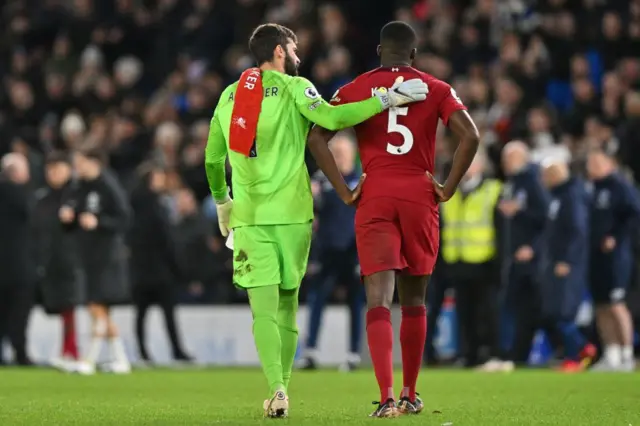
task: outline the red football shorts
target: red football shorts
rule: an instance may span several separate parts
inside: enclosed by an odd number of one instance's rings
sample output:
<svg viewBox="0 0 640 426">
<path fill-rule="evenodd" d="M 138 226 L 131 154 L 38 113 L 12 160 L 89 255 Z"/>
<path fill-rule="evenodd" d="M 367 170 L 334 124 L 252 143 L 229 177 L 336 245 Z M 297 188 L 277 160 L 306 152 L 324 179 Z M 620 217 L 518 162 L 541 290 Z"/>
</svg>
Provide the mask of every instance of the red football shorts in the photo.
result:
<svg viewBox="0 0 640 426">
<path fill-rule="evenodd" d="M 439 246 L 439 214 L 437 205 L 428 205 L 388 198 L 374 198 L 358 206 L 355 221 L 357 247 L 362 276 L 368 276 L 380 271 L 393 270 L 399 271 L 412 275 L 431 275 L 435 265 Z"/>
</svg>

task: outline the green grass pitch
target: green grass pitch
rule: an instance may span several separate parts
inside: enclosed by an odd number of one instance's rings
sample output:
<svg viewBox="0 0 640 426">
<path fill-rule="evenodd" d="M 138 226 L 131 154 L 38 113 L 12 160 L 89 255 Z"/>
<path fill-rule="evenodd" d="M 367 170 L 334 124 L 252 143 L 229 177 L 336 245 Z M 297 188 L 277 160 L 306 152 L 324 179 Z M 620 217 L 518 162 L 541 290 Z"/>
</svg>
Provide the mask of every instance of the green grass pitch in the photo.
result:
<svg viewBox="0 0 640 426">
<path fill-rule="evenodd" d="M 403 425 L 495 426 L 499 425 L 640 426 L 640 374 L 592 374 L 565 375 L 549 371 L 526 371 L 509 374 L 490 374 L 444 370 L 427 370 L 422 373 L 419 386 L 427 408 L 421 415 L 390 419 L 371 419 L 367 417 L 373 407 L 370 403 L 377 395 L 372 371 L 366 370 L 348 374 L 325 370 L 311 373 L 295 371 L 290 391 L 290 417 L 286 420 L 263 420 L 261 407 L 265 396 L 265 380 L 259 370 L 237 369 L 172 370 L 137 371 L 128 376 L 99 375 L 90 377 L 66 375 L 49 370 L 28 370 L 0 369 L 0 426 L 25 425 L 230 425 L 239 426 L 275 424 L 318 426 L 329 425 L 367 425 L 379 422 L 392 422 Z"/>
</svg>

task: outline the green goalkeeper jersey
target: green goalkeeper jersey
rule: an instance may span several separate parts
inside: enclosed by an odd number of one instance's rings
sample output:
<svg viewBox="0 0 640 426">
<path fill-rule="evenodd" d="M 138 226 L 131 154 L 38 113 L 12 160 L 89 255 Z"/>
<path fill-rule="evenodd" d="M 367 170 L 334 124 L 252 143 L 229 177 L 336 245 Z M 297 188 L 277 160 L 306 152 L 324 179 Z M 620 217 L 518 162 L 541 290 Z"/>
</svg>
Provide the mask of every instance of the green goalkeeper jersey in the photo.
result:
<svg viewBox="0 0 640 426">
<path fill-rule="evenodd" d="M 205 158 L 206 171 L 212 195 L 216 201 L 223 201 L 228 195 L 225 174 L 225 161 L 228 154 L 232 170 L 232 183 L 234 204 L 229 225 L 233 228 L 250 225 L 273 225 L 303 223 L 313 219 L 313 203 L 308 172 L 304 161 L 306 140 L 312 122 L 330 130 L 337 130 L 355 125 L 382 111 L 382 104 L 376 96 L 360 102 L 333 107 L 323 100 L 311 82 L 301 77 L 294 77 L 275 71 L 262 71 L 263 97 L 256 135 L 254 156 L 248 157 L 228 149 L 229 135 L 237 81 L 224 90 L 212 118 Z"/>
</svg>

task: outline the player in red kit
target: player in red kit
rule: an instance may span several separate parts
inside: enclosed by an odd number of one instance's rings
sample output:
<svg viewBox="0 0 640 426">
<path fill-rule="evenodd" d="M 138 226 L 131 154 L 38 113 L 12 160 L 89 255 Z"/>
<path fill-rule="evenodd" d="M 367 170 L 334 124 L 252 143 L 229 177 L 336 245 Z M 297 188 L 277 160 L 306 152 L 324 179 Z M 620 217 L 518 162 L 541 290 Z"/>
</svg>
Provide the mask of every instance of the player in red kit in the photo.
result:
<svg viewBox="0 0 640 426">
<path fill-rule="evenodd" d="M 309 136 L 309 148 L 319 166 L 345 203 L 357 203 L 356 220 L 356 241 L 367 298 L 367 338 L 376 377 L 380 390 L 380 402 L 371 417 L 393 417 L 405 413 L 419 413 L 424 405 L 416 395 L 416 382 L 422 362 L 427 327 L 425 301 L 427 285 L 436 260 L 439 242 L 439 224 L 438 203 L 447 201 L 453 194 L 476 153 L 479 141 L 478 131 L 462 102 L 448 84 L 411 67 L 416 51 L 417 37 L 412 28 L 404 22 L 391 22 L 383 27 L 378 51 L 382 66 L 360 76 L 337 91 L 332 100 L 333 104 L 351 103 L 370 97 L 374 89 L 396 87 L 401 81 L 418 78 L 427 83 L 429 90 L 426 100 L 406 107 L 394 108 L 373 117 L 355 127 L 365 179 L 353 191 L 347 187 L 327 147 L 327 143 L 334 133 L 318 127 L 313 128 Z M 461 140 L 454 156 L 451 172 L 443 186 L 433 178 L 436 129 L 440 120 Z M 400 332 L 403 369 L 403 388 L 396 403 L 393 388 L 392 344 L 393 334 L 390 311 L 396 280 L 402 312 Z"/>
</svg>

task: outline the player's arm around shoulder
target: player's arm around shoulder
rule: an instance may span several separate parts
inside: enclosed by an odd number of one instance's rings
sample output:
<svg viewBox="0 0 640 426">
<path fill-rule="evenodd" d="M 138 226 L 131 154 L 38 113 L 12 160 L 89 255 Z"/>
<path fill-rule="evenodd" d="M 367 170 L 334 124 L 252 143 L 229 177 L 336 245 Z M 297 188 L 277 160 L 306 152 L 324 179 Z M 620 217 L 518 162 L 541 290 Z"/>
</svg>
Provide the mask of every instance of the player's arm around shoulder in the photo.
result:
<svg viewBox="0 0 640 426">
<path fill-rule="evenodd" d="M 339 130 L 330 130 L 318 125 L 314 125 L 311 130 L 308 137 L 308 143 L 310 147 L 315 146 L 318 144 L 322 146 L 327 144 L 336 134 Z M 337 90 L 332 96 L 329 102 L 330 106 L 337 106 L 350 103 L 348 99 L 350 87 L 355 83 L 351 82 Z"/>
<path fill-rule="evenodd" d="M 323 100 L 320 94 L 311 81 L 304 77 L 298 76 L 290 77 L 287 83 L 287 89 L 299 110 L 300 109 L 315 104 Z M 300 112 L 305 115 L 301 110 Z"/>
<path fill-rule="evenodd" d="M 292 94 L 299 112 L 308 120 L 326 129 L 334 131 L 353 126 L 360 123 L 373 116 L 383 111 L 384 107 L 380 100 L 376 98 L 368 98 L 362 101 L 355 103 L 337 106 L 332 106 L 322 98 L 312 83 L 308 80 L 302 77 L 295 77 L 293 82 L 288 86 Z"/>
</svg>

